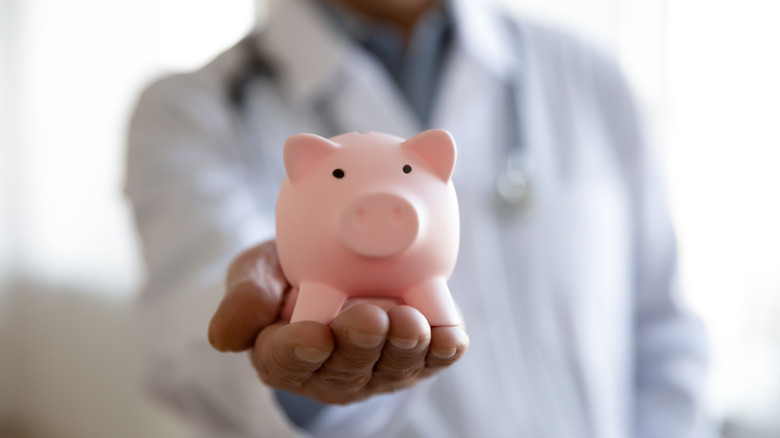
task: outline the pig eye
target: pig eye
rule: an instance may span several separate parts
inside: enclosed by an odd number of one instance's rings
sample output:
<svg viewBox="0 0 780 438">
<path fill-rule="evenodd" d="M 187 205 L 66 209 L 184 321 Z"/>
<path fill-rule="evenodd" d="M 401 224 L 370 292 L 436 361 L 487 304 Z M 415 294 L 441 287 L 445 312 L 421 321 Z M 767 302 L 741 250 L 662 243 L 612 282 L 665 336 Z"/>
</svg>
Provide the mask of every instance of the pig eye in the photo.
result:
<svg viewBox="0 0 780 438">
<path fill-rule="evenodd" d="M 340 179 L 344 177 L 345 175 L 344 171 L 342 169 L 338 168 L 332 172 L 332 174 L 335 178 Z"/>
<path fill-rule="evenodd" d="M 409 174 L 412 170 L 412 168 L 409 164 L 403 166 L 403 171 L 405 174 Z"/>
</svg>

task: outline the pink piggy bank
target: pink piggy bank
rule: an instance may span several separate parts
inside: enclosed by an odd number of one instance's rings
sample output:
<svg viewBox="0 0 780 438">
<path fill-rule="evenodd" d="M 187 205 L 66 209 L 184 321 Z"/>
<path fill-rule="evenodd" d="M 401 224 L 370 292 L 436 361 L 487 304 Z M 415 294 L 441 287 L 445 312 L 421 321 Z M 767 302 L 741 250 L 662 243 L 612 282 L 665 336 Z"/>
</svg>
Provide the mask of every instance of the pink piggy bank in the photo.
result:
<svg viewBox="0 0 780 438">
<path fill-rule="evenodd" d="M 330 324 L 349 297 L 391 297 L 418 309 L 433 327 L 459 325 L 459 318 L 446 282 L 454 269 L 459 245 L 459 215 L 456 194 L 451 179 L 456 157 L 455 143 L 448 132 L 441 130 L 427 130 L 407 140 L 382 133 L 347 133 L 328 139 L 311 134 L 296 134 L 287 139 L 284 146 L 284 162 L 287 173 L 276 203 L 276 236 L 279 259 L 284 273 L 298 294 L 290 322 L 307 320 Z"/>
</svg>

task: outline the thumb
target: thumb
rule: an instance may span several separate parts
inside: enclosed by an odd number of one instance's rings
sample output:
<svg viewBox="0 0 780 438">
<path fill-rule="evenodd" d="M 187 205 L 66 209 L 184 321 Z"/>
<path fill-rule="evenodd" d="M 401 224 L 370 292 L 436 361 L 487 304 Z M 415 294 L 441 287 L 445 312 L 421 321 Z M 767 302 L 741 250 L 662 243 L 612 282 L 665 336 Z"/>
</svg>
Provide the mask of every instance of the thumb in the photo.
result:
<svg viewBox="0 0 780 438">
<path fill-rule="evenodd" d="M 226 283 L 226 293 L 210 323 L 208 331 L 208 339 L 212 346 L 219 351 L 242 351 L 252 347 L 259 332 L 277 319 L 284 293 L 290 287 L 281 269 L 274 241 L 268 241 L 244 252 L 234 259 L 228 271 Z"/>
</svg>

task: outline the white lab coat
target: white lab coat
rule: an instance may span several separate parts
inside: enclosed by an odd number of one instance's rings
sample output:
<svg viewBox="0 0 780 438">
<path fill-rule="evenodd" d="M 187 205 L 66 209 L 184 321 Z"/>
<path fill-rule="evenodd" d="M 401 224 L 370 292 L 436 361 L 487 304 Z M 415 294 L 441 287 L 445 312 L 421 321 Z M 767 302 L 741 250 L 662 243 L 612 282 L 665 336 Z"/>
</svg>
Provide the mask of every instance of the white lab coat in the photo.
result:
<svg viewBox="0 0 780 438">
<path fill-rule="evenodd" d="M 455 2 L 456 35 L 430 125 L 451 131 L 460 151 L 453 180 L 460 200 L 462 235 L 459 260 L 450 285 L 467 323 L 472 346 L 459 363 L 418 387 L 345 407 L 328 407 L 312 428 L 316 435 L 330 437 L 517 437 L 670 438 L 694 436 L 700 417 L 700 391 L 704 374 L 705 343 L 702 327 L 681 303 L 675 280 L 675 244 L 653 151 L 647 147 L 627 86 L 612 63 L 572 37 L 518 22 L 519 39 L 499 16 L 476 0 Z M 189 417 L 202 437 L 287 437 L 307 435 L 292 425 L 268 388 L 259 382 L 245 354 L 220 354 L 207 345 L 206 325 L 221 299 L 226 266 L 237 252 L 274 236 L 274 200 L 284 174 L 281 151 L 285 137 L 297 132 L 325 133 L 329 125 L 345 131 L 381 131 L 408 138 L 422 129 L 381 64 L 342 36 L 304 0 L 287 0 L 274 5 L 258 48 L 275 69 L 274 79 L 262 75 L 246 83 L 244 104 L 239 108 L 228 97 L 229 85 L 246 63 L 247 52 L 235 46 L 198 72 L 162 79 L 144 92 L 132 121 L 129 140 L 127 193 L 134 205 L 149 275 L 139 312 L 146 342 L 147 384 Z M 523 91 L 522 124 L 536 163 L 534 204 L 525 214 L 512 217 L 496 214 L 494 177 L 504 166 L 510 131 L 508 85 L 519 77 L 517 52 L 522 54 Z"/>
</svg>

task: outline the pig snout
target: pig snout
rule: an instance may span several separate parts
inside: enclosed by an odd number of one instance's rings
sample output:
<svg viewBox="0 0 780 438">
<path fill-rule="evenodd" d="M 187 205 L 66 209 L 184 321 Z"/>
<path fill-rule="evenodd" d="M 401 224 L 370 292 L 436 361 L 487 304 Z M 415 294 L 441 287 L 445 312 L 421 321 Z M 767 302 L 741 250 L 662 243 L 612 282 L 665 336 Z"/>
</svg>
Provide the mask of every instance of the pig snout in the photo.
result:
<svg viewBox="0 0 780 438">
<path fill-rule="evenodd" d="M 350 205 L 346 210 L 341 222 L 340 236 L 344 244 L 351 250 L 360 255 L 367 257 L 387 257 L 400 253 L 409 247 L 417 237 L 419 229 L 419 219 L 415 208 L 406 200 L 399 196 L 388 193 L 377 193 L 362 197 Z"/>
</svg>

